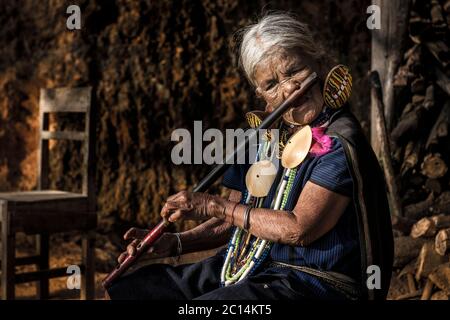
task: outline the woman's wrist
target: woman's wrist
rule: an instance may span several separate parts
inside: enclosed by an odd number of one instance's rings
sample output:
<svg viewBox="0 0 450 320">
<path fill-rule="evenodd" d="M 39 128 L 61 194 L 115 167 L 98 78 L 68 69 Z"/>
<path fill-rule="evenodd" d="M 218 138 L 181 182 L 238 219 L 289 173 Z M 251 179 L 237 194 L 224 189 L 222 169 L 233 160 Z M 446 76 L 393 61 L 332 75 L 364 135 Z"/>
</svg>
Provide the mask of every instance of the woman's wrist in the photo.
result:
<svg viewBox="0 0 450 320">
<path fill-rule="evenodd" d="M 211 216 L 225 221 L 229 223 L 234 224 L 233 213 L 239 202 L 234 202 L 230 201 L 218 196 L 213 196 L 209 201 L 208 207 L 209 209 L 208 211 Z"/>
<path fill-rule="evenodd" d="M 225 216 L 226 203 L 229 201 L 219 196 L 217 196 L 209 195 L 209 196 L 207 200 L 207 210 L 208 216 L 217 218 L 223 220 Z"/>
</svg>

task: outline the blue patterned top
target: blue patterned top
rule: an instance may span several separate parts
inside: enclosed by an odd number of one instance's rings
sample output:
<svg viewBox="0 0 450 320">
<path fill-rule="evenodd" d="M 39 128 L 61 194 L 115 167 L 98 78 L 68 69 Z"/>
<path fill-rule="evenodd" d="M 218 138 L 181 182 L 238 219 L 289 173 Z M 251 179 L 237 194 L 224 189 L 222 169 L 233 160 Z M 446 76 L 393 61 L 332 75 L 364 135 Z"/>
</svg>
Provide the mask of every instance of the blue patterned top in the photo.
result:
<svg viewBox="0 0 450 320">
<path fill-rule="evenodd" d="M 351 277 L 357 281 L 360 279 L 360 256 L 358 232 L 356 221 L 356 215 L 352 200 L 349 205 L 338 221 L 334 228 L 320 238 L 305 247 L 299 246 L 291 246 L 275 243 L 271 250 L 269 259 L 295 265 L 305 266 L 324 271 L 332 271 L 341 273 Z M 339 139 L 333 137 L 333 146 L 331 151 L 325 155 L 316 157 L 308 156 L 298 168 L 293 186 L 284 209 L 288 211 L 293 210 L 298 200 L 300 194 L 307 181 L 309 181 L 335 192 L 352 198 L 353 190 L 353 185 L 344 151 Z M 330 289 L 329 285 L 318 278 L 308 274 L 288 268 L 277 268 L 276 272 L 287 273 L 299 281 L 297 290 L 310 291 L 306 293 L 319 298 L 340 298 L 339 294 Z M 223 178 L 223 185 L 229 188 L 237 190 L 243 193 L 246 191 L 245 176 L 250 165 L 233 165 L 228 169 Z M 274 197 L 278 184 L 276 180 L 265 200 L 263 207 L 268 208 Z"/>
</svg>

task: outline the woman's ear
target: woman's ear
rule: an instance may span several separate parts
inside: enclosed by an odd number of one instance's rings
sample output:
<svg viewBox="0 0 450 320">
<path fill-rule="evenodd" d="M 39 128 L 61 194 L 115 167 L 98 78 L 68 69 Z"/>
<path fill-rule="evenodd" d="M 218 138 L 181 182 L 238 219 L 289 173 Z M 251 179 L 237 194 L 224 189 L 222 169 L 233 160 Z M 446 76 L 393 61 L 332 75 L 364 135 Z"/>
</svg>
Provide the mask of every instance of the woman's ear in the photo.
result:
<svg viewBox="0 0 450 320">
<path fill-rule="evenodd" d="M 265 112 L 269 112 L 270 114 L 273 110 L 273 108 L 270 104 L 266 104 L 265 108 Z"/>
<path fill-rule="evenodd" d="M 262 92 L 260 88 L 258 86 L 255 90 L 255 93 L 257 98 L 261 98 L 262 96 Z"/>
</svg>

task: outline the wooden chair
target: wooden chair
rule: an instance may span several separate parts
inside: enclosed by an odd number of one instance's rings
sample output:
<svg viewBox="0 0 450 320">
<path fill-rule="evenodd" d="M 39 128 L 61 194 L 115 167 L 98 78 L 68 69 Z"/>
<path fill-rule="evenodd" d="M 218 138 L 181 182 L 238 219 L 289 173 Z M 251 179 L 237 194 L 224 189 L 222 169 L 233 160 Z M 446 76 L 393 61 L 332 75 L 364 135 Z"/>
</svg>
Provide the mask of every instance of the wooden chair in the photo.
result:
<svg viewBox="0 0 450 320">
<path fill-rule="evenodd" d="M 66 267 L 54 269 L 49 269 L 49 235 L 53 233 L 71 231 L 80 231 L 82 235 L 82 264 L 80 268 L 82 273 L 81 288 L 81 299 L 93 299 L 95 294 L 94 273 L 95 273 L 94 254 L 95 230 L 97 222 L 94 189 L 94 163 L 95 133 L 91 100 L 91 87 L 77 88 L 41 89 L 39 106 L 40 128 L 38 171 L 38 186 L 37 191 L 0 193 L 0 212 L 2 255 L 1 268 L 1 286 L 3 299 L 15 299 L 15 284 L 36 281 L 38 298 L 45 299 L 49 297 L 49 278 L 68 276 Z M 82 193 L 49 190 L 49 139 L 80 140 L 83 144 Z M 85 131 L 49 131 L 49 115 L 53 112 L 76 112 L 85 114 Z M 36 255 L 20 258 L 15 258 L 15 235 L 18 231 L 27 234 L 36 235 Z M 37 265 L 38 271 L 23 273 L 15 273 L 15 266 L 33 264 Z"/>
</svg>

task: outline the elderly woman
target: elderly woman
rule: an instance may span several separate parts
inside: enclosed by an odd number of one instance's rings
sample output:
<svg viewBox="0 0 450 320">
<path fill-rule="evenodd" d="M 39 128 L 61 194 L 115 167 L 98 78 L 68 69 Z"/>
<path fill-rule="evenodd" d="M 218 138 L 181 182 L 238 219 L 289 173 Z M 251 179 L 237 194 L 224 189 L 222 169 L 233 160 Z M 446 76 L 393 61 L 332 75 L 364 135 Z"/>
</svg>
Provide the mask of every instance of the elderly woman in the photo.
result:
<svg viewBox="0 0 450 320">
<path fill-rule="evenodd" d="M 107 290 L 111 299 L 299 299 L 306 298 L 329 299 L 364 299 L 385 298 L 389 286 L 393 253 L 391 225 L 382 175 L 374 153 L 365 139 L 358 123 L 349 111 L 345 101 L 339 105 L 327 103 L 323 88 L 330 80 L 327 75 L 332 66 L 326 52 L 313 37 L 307 26 L 288 14 L 275 13 L 264 16 L 259 22 L 244 29 L 240 49 L 240 63 L 249 81 L 266 104 L 266 113 L 271 112 L 293 93 L 311 73 L 316 72 L 319 80 L 283 117 L 281 126 L 290 136 L 307 124 L 312 128 L 321 128 L 331 142 L 328 150 L 320 155 L 308 156 L 289 176 L 289 196 L 284 199 L 282 208 L 273 209 L 273 199 L 282 181 L 281 166 L 266 200 L 256 207 L 249 204 L 249 195 L 245 180 L 249 165 L 235 165 L 229 168 L 223 179 L 223 185 L 231 190 L 228 200 L 215 195 L 183 191 L 169 197 L 162 210 L 162 215 L 173 222 L 181 219 L 206 220 L 199 226 L 179 234 L 165 233 L 150 250 L 150 254 L 161 257 L 171 256 L 218 247 L 229 243 L 228 249 L 198 263 L 176 266 L 158 264 L 145 267 L 123 277 Z M 128 254 L 134 254 L 135 246 L 147 231 L 133 228 L 123 238 L 133 241 L 119 258 L 119 263 Z"/>
</svg>

